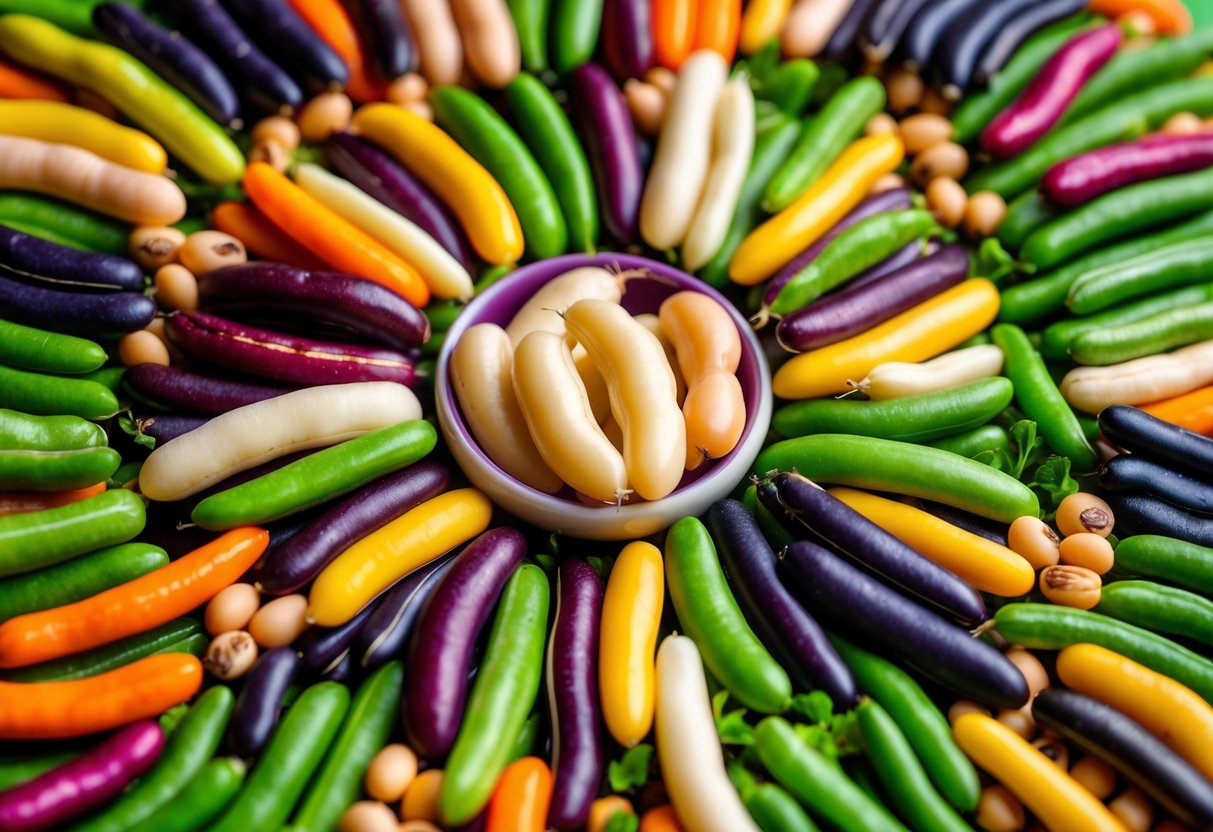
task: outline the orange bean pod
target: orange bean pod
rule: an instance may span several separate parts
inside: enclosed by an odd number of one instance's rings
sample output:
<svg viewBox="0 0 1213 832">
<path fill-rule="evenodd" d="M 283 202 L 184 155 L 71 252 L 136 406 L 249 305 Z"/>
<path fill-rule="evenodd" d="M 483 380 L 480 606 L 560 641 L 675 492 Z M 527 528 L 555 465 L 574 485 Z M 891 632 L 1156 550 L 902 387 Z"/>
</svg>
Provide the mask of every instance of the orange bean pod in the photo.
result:
<svg viewBox="0 0 1213 832">
<path fill-rule="evenodd" d="M 177 704 L 187 701 L 199 690 L 202 680 L 202 665 L 195 656 L 185 653 L 169 653 L 149 656 L 114 670 L 78 680 L 25 684 L 0 681 L 0 738 L 8 740 L 35 740 L 77 737 L 113 729 L 141 719 L 155 717 Z"/>
<path fill-rule="evenodd" d="M 726 61 L 731 63 L 738 47 L 741 26 L 742 10 L 741 0 L 701 0 L 695 16 L 695 26 L 693 42 L 693 50 L 710 49 L 722 55 Z"/>
<path fill-rule="evenodd" d="M 683 832 L 683 828 L 672 805 L 666 804 L 649 810 L 641 817 L 639 825 L 638 832 Z"/>
<path fill-rule="evenodd" d="M 1213 436 L 1213 386 L 1209 386 L 1165 400 L 1140 406 L 1142 410 L 1162 420 L 1207 436 Z"/>
<path fill-rule="evenodd" d="M 75 603 L 15 617 L 0 625 L 0 668 L 20 667 L 63 657 L 141 633 L 185 615 L 206 603 L 222 589 L 234 583 L 263 553 L 269 543 L 269 533 L 262 528 L 250 526 L 234 529 L 175 561 L 133 580 Z"/>
<path fill-rule="evenodd" d="M 388 82 L 377 76 L 367 58 L 355 27 L 340 0 L 288 0 L 291 7 L 341 58 L 347 67 L 349 76 L 346 91 L 354 100 L 362 103 L 384 99 Z"/>
<path fill-rule="evenodd" d="M 40 99 L 68 103 L 70 99 L 66 90 L 63 86 L 12 63 L 0 59 L 0 98 L 13 99 Z"/>
<path fill-rule="evenodd" d="M 652 30 L 654 45 L 654 58 L 659 65 L 677 71 L 688 55 L 692 52 L 696 33 L 697 0 L 652 0 Z"/>
<path fill-rule="evenodd" d="M 1192 30 L 1193 22 L 1187 6 L 1180 0 L 1090 0 L 1088 7 L 1089 13 L 1115 18 L 1133 12 L 1142 12 L 1153 20 L 1159 32 L 1171 34 L 1183 34 Z"/>
<path fill-rule="evenodd" d="M 105 483 L 101 482 L 85 488 L 59 492 L 8 492 L 0 493 L 0 516 L 38 511 L 59 507 L 83 500 L 101 493 L 107 489 Z"/>
<path fill-rule="evenodd" d="M 216 206 L 212 213 L 212 224 L 214 228 L 234 237 L 242 243 L 249 252 L 262 259 L 285 264 L 308 270 L 326 270 L 328 266 L 276 226 L 255 207 L 246 203 L 227 201 Z"/>
<path fill-rule="evenodd" d="M 255 206 L 273 223 L 335 269 L 369 279 L 397 292 L 418 307 L 424 306 L 430 299 L 428 285 L 416 270 L 380 243 L 306 193 L 286 177 L 264 162 L 254 162 L 248 165 L 243 181 L 245 189 Z"/>
<path fill-rule="evenodd" d="M 496 786 L 489 804 L 487 815 L 486 832 L 540 832 L 544 830 L 553 787 L 552 773 L 546 763 L 538 757 L 529 756 L 518 759 L 507 766 Z"/>
</svg>

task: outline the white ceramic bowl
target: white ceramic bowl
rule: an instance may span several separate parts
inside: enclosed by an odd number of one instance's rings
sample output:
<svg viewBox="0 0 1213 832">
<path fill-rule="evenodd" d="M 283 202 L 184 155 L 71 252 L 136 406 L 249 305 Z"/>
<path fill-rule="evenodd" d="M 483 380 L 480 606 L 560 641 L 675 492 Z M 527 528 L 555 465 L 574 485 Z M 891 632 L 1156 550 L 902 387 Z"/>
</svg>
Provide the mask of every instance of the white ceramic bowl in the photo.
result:
<svg viewBox="0 0 1213 832">
<path fill-rule="evenodd" d="M 593 256 L 567 255 L 524 266 L 494 285 L 471 302 L 448 332 L 437 365 L 436 403 L 439 423 L 452 454 L 470 482 L 489 496 L 500 507 L 526 521 L 547 530 L 585 539 L 620 540 L 642 537 L 664 529 L 685 516 L 702 514 L 712 503 L 729 495 L 749 472 L 767 434 L 772 412 L 771 376 L 767 360 L 748 322 L 723 296 L 703 282 L 671 266 L 637 256 L 611 253 Z M 738 446 L 725 457 L 709 461 L 694 472 L 686 472 L 678 487 L 664 499 L 622 505 L 586 505 L 568 489 L 556 495 L 547 494 L 515 480 L 495 464 L 478 445 L 464 421 L 448 377 L 451 351 L 464 331 L 477 323 L 493 322 L 505 327 L 515 314 L 540 287 L 561 274 L 581 266 L 605 266 L 623 269 L 647 269 L 659 279 L 637 278 L 628 281 L 622 305 L 632 314 L 655 313 L 663 299 L 682 289 L 701 291 L 721 303 L 732 315 L 742 339 L 742 354 L 738 375 L 747 405 L 747 420 Z"/>
</svg>

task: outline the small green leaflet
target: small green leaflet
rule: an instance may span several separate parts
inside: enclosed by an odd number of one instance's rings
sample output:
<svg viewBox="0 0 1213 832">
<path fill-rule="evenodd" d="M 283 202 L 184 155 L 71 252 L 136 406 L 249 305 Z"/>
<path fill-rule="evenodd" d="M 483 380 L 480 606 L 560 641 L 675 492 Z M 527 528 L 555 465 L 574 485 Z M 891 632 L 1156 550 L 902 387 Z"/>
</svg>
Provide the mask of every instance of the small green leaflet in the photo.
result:
<svg viewBox="0 0 1213 832">
<path fill-rule="evenodd" d="M 842 756 L 857 753 L 858 749 L 848 741 L 847 736 L 855 720 L 855 715 L 853 711 L 835 715 L 831 698 L 824 691 L 816 690 L 808 693 L 795 695 L 790 706 L 790 711 L 806 718 L 810 722 L 795 724 L 796 732 L 804 741 L 830 759 L 835 760 Z"/>
<path fill-rule="evenodd" d="M 754 728 L 745 721 L 746 709 L 740 708 L 725 714 L 723 709 L 728 696 L 727 690 L 721 690 L 712 697 L 712 706 L 718 735 L 722 744 L 748 746 L 752 745 L 754 741 Z"/>
<path fill-rule="evenodd" d="M 639 826 L 639 817 L 633 813 L 620 810 L 612 815 L 609 819 L 605 827 L 605 832 L 638 832 Z"/>
<path fill-rule="evenodd" d="M 1014 273 L 1025 273 L 1034 271 L 1034 267 L 1018 261 L 1004 249 L 1000 241 L 995 237 L 987 237 L 980 245 L 971 272 L 971 276 L 979 276 L 988 278 L 991 282 L 998 284 Z"/>
<path fill-rule="evenodd" d="M 157 441 L 151 436 L 143 433 L 141 429 L 143 421 L 152 422 L 155 417 L 151 417 L 147 420 L 136 420 L 127 412 L 118 416 L 118 426 L 122 431 L 130 436 L 135 443 L 154 451 Z"/>
<path fill-rule="evenodd" d="M 640 744 L 624 752 L 619 759 L 610 762 L 608 768 L 608 780 L 612 791 L 618 793 L 626 792 L 635 788 L 640 788 L 647 784 L 654 750 L 653 746 L 648 744 Z"/>
<path fill-rule="evenodd" d="M 1056 508 L 1065 497 L 1079 490 L 1079 484 L 1070 475 L 1071 460 L 1067 457 L 1052 455 L 1034 470 L 1032 481 L 1026 483 L 1042 498 L 1042 506 L 1047 506 L 1046 518 L 1050 518 L 1055 514 Z"/>
</svg>

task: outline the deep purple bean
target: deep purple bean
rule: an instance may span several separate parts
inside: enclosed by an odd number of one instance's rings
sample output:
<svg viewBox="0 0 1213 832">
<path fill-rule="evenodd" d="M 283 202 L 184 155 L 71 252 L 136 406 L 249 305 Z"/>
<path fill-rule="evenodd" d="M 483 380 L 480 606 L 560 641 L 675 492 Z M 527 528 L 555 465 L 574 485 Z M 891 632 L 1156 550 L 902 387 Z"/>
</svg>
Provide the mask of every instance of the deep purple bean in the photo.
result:
<svg viewBox="0 0 1213 832">
<path fill-rule="evenodd" d="M 798 273 L 816 259 L 832 240 L 844 231 L 864 220 L 883 213 L 912 208 L 912 203 L 909 190 L 905 188 L 894 188 L 866 197 L 836 223 L 833 227 L 781 269 L 768 283 L 763 294 L 763 304 L 767 306 L 773 303 L 780 290 Z"/>
<path fill-rule="evenodd" d="M 0 315 L 29 325 L 54 331 L 96 338 L 104 338 L 145 328 L 155 317 L 157 307 L 153 298 L 134 292 L 85 293 L 46 288 L 0 277 Z"/>
<path fill-rule="evenodd" d="M 640 78 L 653 64 L 653 45 L 651 15 L 651 0 L 605 0 L 602 16 L 601 44 L 606 65 L 619 83 L 631 78 Z"/>
<path fill-rule="evenodd" d="M 852 64 L 858 56 L 859 33 L 862 23 L 878 0 L 852 0 L 847 11 L 834 29 L 822 51 L 823 56 L 838 63 Z"/>
<path fill-rule="evenodd" d="M 585 64 L 569 75 L 569 91 L 581 138 L 593 167 L 604 225 L 610 234 L 623 244 L 633 243 L 636 238 L 640 200 L 643 191 L 645 175 L 629 110 L 620 90 L 607 72 L 597 64 Z"/>
<path fill-rule="evenodd" d="M 290 541 L 270 554 L 258 580 L 258 589 L 272 595 L 284 595 L 294 592 L 312 580 L 344 549 L 412 508 L 444 491 L 450 480 L 450 467 L 433 460 L 423 460 L 368 484 L 348 495 L 325 511 Z"/>
<path fill-rule="evenodd" d="M 292 388 L 279 387 L 207 376 L 175 367 L 147 363 L 129 367 L 123 377 L 123 382 L 132 396 L 151 405 L 185 413 L 212 416 L 290 392 Z"/>
<path fill-rule="evenodd" d="M 387 591 L 382 600 L 357 634 L 351 652 L 358 664 L 365 669 L 374 669 L 390 660 L 404 658 L 414 623 L 428 598 L 453 563 L 454 555 L 449 553 L 412 572 Z"/>
<path fill-rule="evenodd" d="M 255 262 L 215 270 L 199 277 L 198 284 L 200 308 L 238 318 L 297 327 L 313 327 L 317 322 L 333 325 L 371 342 L 402 350 L 423 345 L 430 336 L 430 324 L 425 314 L 391 289 L 357 276 L 336 272 L 308 271 L 277 263 Z"/>
<path fill-rule="evenodd" d="M 953 21 L 942 34 L 932 57 L 933 70 L 947 98 L 956 99 L 969 90 L 979 60 L 986 45 L 992 43 L 997 33 L 1018 16 L 1025 13 L 1042 0 L 999 0 L 999 2 L 984 2 L 967 9 Z"/>
<path fill-rule="evenodd" d="M 1206 476 L 1213 468 L 1213 439 L 1162 420 L 1138 408 L 1126 405 L 1111 405 L 1103 409 L 1098 416 L 1099 427 L 1105 438 L 1124 450 L 1141 455 L 1160 463 L 1188 471 L 1198 476 Z"/>
<path fill-rule="evenodd" d="M 323 681 L 329 681 L 338 682 L 348 685 L 352 680 L 354 673 L 354 663 L 350 652 L 348 649 L 319 677 Z"/>
<path fill-rule="evenodd" d="M 68 822 L 104 805 L 153 765 L 163 748 L 165 734 L 155 720 L 144 720 L 122 728 L 79 757 L 47 772 L 28 782 L 0 794 L 0 828 L 9 832 L 33 832 L 61 827 Z"/>
<path fill-rule="evenodd" d="M 823 297 L 830 297 L 841 292 L 862 287 L 879 281 L 888 275 L 925 257 L 938 251 L 941 246 L 934 240 L 928 240 L 925 245 L 920 241 L 912 241 L 884 260 L 861 273 L 836 289 L 826 293 Z"/>
<path fill-rule="evenodd" d="M 293 79 L 255 44 L 217 0 L 165 0 L 165 9 L 181 31 L 185 32 L 217 62 L 233 85 L 253 109 L 268 113 L 275 113 L 282 109 L 294 110 L 303 103 L 303 92 Z"/>
<path fill-rule="evenodd" d="M 914 17 L 928 4 L 931 0 L 878 0 L 865 17 L 862 26 L 863 51 L 866 59 L 879 64 L 889 57 Z"/>
<path fill-rule="evenodd" d="M 1041 190 L 1050 202 L 1063 207 L 1074 207 L 1085 203 L 1107 192 L 1135 183 L 1200 170 L 1213 165 L 1213 131 L 1193 135 L 1154 134 L 1131 142 L 1100 148 L 1059 162 L 1047 171 L 1041 179 Z"/>
<path fill-rule="evenodd" d="M 243 681 L 243 686 L 235 704 L 228 730 L 228 745 L 235 754 L 242 757 L 255 757 L 264 747 L 280 717 L 283 699 L 289 687 L 299 675 L 300 667 L 299 657 L 294 647 L 287 646 L 269 649 L 259 657 Z"/>
<path fill-rule="evenodd" d="M 716 545 L 724 569 L 747 621 L 754 627 L 764 645 L 778 657 L 781 665 L 791 674 L 797 689 L 823 689 L 841 711 L 848 709 L 856 702 L 857 690 L 850 672 L 831 644 L 820 626 L 790 594 L 780 581 L 776 572 L 777 559 L 754 517 L 739 501 L 727 499 L 716 503 L 707 511 L 706 524 Z"/>
<path fill-rule="evenodd" d="M 48 284 L 50 288 L 79 291 L 84 290 L 121 290 L 139 292 L 144 288 L 143 270 L 133 261 L 119 256 L 83 251 L 64 246 L 0 225 L 0 272 L 20 280 Z"/>
<path fill-rule="evenodd" d="M 348 69 L 340 57 L 302 18 L 286 0 L 223 0 L 223 4 L 264 51 L 296 81 L 313 93 L 321 93 L 336 87 L 343 87 L 348 79 Z"/>
<path fill-rule="evenodd" d="M 466 236 L 455 217 L 420 180 L 375 145 L 347 133 L 338 133 L 332 137 L 326 149 L 326 161 L 334 171 L 374 198 L 419 226 L 437 241 L 468 270 L 475 272 L 475 259 Z"/>
<path fill-rule="evenodd" d="M 366 42 L 370 44 L 375 63 L 382 75 L 389 79 L 394 79 L 413 69 L 416 62 L 416 55 L 413 37 L 399 0 L 361 0 L 355 6 L 356 15 Z"/>
<path fill-rule="evenodd" d="M 163 28 L 146 17 L 131 4 L 109 2 L 95 7 L 92 14 L 93 25 L 102 38 L 132 55 L 188 97 L 212 118 L 224 125 L 232 125 L 240 119 L 239 99 L 235 89 L 219 67 L 206 53 L 179 33 Z"/>
<path fill-rule="evenodd" d="M 310 672 L 322 674 L 336 666 L 344 656 L 350 653 L 350 647 L 357 634 L 378 606 L 378 599 L 361 609 L 351 620 L 337 627 L 312 627 L 296 642 L 294 646 L 299 655 L 303 669 Z"/>
<path fill-rule="evenodd" d="M 969 266 L 967 251 L 959 244 L 947 244 L 934 254 L 910 263 L 878 280 L 865 282 L 858 286 L 848 286 L 782 318 L 776 328 L 777 337 L 785 349 L 794 352 L 803 352 L 840 341 L 870 329 L 958 284 L 966 278 Z"/>
<path fill-rule="evenodd" d="M 1082 11 L 1087 5 L 1087 0 L 1051 0 L 1051 2 L 1040 2 L 1015 17 L 999 29 L 994 38 L 985 46 L 973 75 L 973 81 L 978 84 L 986 84 L 1000 72 L 1022 44 L 1036 32 L 1048 25 Z"/>
<path fill-rule="evenodd" d="M 1122 40 L 1121 30 L 1114 23 L 1077 33 L 1067 41 L 1041 68 L 1034 79 L 1016 100 L 994 118 L 981 133 L 980 144 L 982 149 L 999 159 L 1008 159 L 1019 155 L 1045 135 L 1061 118 L 1069 104 L 1080 92 L 1083 84 L 1115 54 Z"/>
<path fill-rule="evenodd" d="M 547 821 L 548 825 L 562 831 L 583 828 L 599 789 L 604 766 L 604 752 L 601 735 L 598 671 L 599 632 L 604 587 L 596 571 L 585 558 L 570 558 L 561 562 L 557 576 L 557 605 L 547 652 L 547 692 L 555 742 L 552 755 L 553 791 Z"/>
<path fill-rule="evenodd" d="M 242 324 L 202 312 L 179 311 L 167 317 L 166 333 L 174 345 L 192 357 L 262 378 L 289 384 L 308 386 L 365 381 L 393 381 L 410 386 L 415 382 L 414 362 L 399 352 L 328 341 L 320 341 Z"/>
<path fill-rule="evenodd" d="M 1209 473 L 1202 479 L 1185 472 L 1173 469 L 1136 454 L 1120 454 L 1105 462 L 1099 471 L 1099 483 L 1105 489 L 1117 491 L 1139 491 L 1160 498 L 1173 505 L 1201 514 L 1213 514 L 1213 483 L 1209 479 Z"/>
<path fill-rule="evenodd" d="M 404 725 L 414 750 L 426 760 L 441 760 L 454 743 L 462 718 L 468 690 L 468 672 L 475 643 L 505 584 L 526 554 L 526 540 L 517 529 L 498 527 L 486 531 L 457 555 L 450 570 L 435 589 L 416 622 L 408 662 L 409 669 L 404 698 Z"/>
<path fill-rule="evenodd" d="M 780 575 L 809 611 L 828 625 L 866 645 L 876 645 L 876 653 L 895 655 L 927 677 L 963 696 L 995 708 L 1016 709 L 1027 703 L 1029 695 L 1027 683 L 1016 667 L 996 648 L 889 587 L 818 545 L 803 540 L 787 547 L 779 564 Z"/>
<path fill-rule="evenodd" d="M 925 73 L 937 51 L 942 37 L 949 26 L 969 10 L 987 5 L 988 0 L 936 0 L 920 11 L 910 23 L 894 50 L 895 57 L 911 70 Z"/>
<path fill-rule="evenodd" d="M 1112 508 L 1116 521 L 1118 535 L 1125 536 L 1129 534 L 1152 534 L 1175 538 L 1206 547 L 1213 547 L 1213 517 L 1194 513 L 1173 505 L 1159 498 L 1139 493 L 1125 493 L 1105 492 L 1103 496 Z"/>
<path fill-rule="evenodd" d="M 138 416 L 134 417 L 139 433 L 155 440 L 158 446 L 187 433 L 199 427 L 209 421 L 209 417 L 174 414 L 157 414 L 142 417 Z"/>
<path fill-rule="evenodd" d="M 969 626 L 977 625 L 986 618 L 985 606 L 980 593 L 815 484 L 796 474 L 780 473 L 758 485 L 758 499 L 774 516 L 791 518 L 819 542 L 838 551 L 869 573 L 916 597 L 941 612 Z"/>
</svg>

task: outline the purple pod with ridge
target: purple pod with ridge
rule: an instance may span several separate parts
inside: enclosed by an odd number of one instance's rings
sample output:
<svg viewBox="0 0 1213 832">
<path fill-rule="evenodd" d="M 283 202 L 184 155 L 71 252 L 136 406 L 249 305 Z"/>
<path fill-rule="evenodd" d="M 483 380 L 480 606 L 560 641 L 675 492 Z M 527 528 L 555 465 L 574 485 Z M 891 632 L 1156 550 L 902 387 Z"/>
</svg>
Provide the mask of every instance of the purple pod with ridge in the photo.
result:
<svg viewBox="0 0 1213 832">
<path fill-rule="evenodd" d="M 651 0 L 605 0 L 603 8 L 600 41 L 605 61 L 613 76 L 620 82 L 633 78 L 639 78 L 654 64 L 651 12 Z"/>
<path fill-rule="evenodd" d="M 122 291 L 141 292 L 144 286 L 143 269 L 132 260 L 114 255 L 84 251 L 61 245 L 0 225 L 0 271 L 18 280 L 43 284 L 47 287 L 73 291 Z"/>
<path fill-rule="evenodd" d="M 578 130 L 586 149 L 594 173 L 604 225 L 611 235 L 625 245 L 636 241 L 640 201 L 644 186 L 645 172 L 630 113 L 622 94 L 609 74 L 597 64 L 584 64 L 569 75 L 569 91 L 573 109 L 577 117 Z"/>
<path fill-rule="evenodd" d="M 0 276 L 0 316 L 32 326 L 59 332 L 94 338 L 103 338 L 146 328 L 156 316 L 156 304 L 152 298 L 141 293 L 124 291 L 102 293 L 66 291 L 35 286 Z"/>
<path fill-rule="evenodd" d="M 234 706 L 228 729 L 228 744 L 236 755 L 246 758 L 255 757 L 264 747 L 280 717 L 283 699 L 287 690 L 297 677 L 300 670 L 300 659 L 294 647 L 287 646 L 269 649 L 259 657 L 243 681 L 243 686 Z"/>
<path fill-rule="evenodd" d="M 151 405 L 185 413 L 212 416 L 291 392 L 292 388 L 271 386 L 208 376 L 171 366 L 146 363 L 129 367 L 123 377 L 123 382 L 132 396 Z"/>
<path fill-rule="evenodd" d="M 359 665 L 366 669 L 373 669 L 393 659 L 404 659 L 414 624 L 429 597 L 454 560 L 454 555 L 449 553 L 411 572 L 388 590 L 358 632 L 351 648 L 351 654 Z"/>
</svg>

